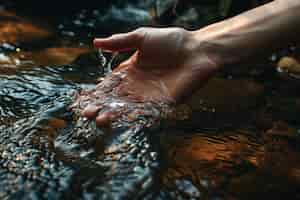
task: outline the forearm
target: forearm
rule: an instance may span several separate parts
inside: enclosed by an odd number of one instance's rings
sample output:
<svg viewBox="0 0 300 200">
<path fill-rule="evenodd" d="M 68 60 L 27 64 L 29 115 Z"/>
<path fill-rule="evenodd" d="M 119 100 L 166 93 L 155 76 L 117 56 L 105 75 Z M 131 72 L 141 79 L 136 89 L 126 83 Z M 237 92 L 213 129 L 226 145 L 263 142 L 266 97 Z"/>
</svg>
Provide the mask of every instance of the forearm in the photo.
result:
<svg viewBox="0 0 300 200">
<path fill-rule="evenodd" d="M 194 36 L 198 42 L 199 46 L 202 45 L 208 46 L 211 51 L 215 51 L 217 60 L 220 60 L 221 63 L 225 65 L 243 61 L 247 58 L 255 55 L 259 53 L 263 53 L 270 52 L 277 48 L 285 46 L 290 42 L 300 39 L 300 0 L 276 0 L 265 5 L 249 11 L 230 19 L 209 26 L 203 29 L 194 32 Z"/>
</svg>

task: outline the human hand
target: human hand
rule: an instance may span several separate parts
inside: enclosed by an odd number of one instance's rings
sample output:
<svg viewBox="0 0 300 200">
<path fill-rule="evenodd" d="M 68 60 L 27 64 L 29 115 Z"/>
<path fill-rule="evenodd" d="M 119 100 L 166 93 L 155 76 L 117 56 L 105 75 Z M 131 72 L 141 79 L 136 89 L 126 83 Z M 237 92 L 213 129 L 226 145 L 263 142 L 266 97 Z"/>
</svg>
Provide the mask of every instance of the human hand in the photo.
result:
<svg viewBox="0 0 300 200">
<path fill-rule="evenodd" d="M 217 57 L 207 45 L 202 45 L 202 40 L 195 36 L 193 32 L 178 28 L 166 28 L 162 29 L 152 28 L 141 28 L 132 32 L 114 35 L 108 38 L 94 40 L 95 47 L 107 51 L 121 51 L 136 50 L 133 56 L 126 61 L 122 63 L 114 70 L 110 76 L 105 78 L 103 82 L 99 83 L 95 90 L 89 93 L 83 94 L 78 98 L 77 102 L 84 102 L 81 107 L 83 110 L 83 115 L 91 119 L 96 118 L 96 122 L 100 126 L 119 117 L 121 112 L 126 113 L 131 113 L 118 106 L 118 108 L 111 107 L 104 101 L 117 101 L 126 99 L 125 103 L 131 104 L 130 108 L 132 111 L 135 106 L 141 106 L 143 103 L 150 102 L 160 105 L 175 103 L 182 100 L 206 82 L 217 70 L 219 66 Z M 106 111 L 102 113 L 104 103 Z M 124 101 L 118 104 L 124 106 Z"/>
<path fill-rule="evenodd" d="M 100 48 L 106 51 L 120 51 L 137 50 L 135 54 L 129 59 L 120 65 L 114 72 L 127 69 L 132 83 L 129 90 L 133 92 L 137 95 L 142 96 L 148 100 L 168 100 L 178 102 L 185 96 L 190 95 L 192 91 L 202 85 L 220 66 L 218 62 L 217 55 L 213 55 L 213 50 L 205 44 L 202 45 L 201 39 L 192 32 L 179 28 L 141 28 L 132 32 L 114 35 L 108 38 L 94 40 L 94 44 L 96 48 Z"/>
</svg>

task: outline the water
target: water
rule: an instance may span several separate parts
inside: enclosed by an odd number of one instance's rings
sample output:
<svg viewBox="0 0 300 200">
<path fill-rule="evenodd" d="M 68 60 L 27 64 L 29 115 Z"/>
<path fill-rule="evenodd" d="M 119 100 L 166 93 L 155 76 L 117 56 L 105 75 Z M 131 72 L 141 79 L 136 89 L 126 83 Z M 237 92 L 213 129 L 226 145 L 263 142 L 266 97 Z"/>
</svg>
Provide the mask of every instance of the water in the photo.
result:
<svg viewBox="0 0 300 200">
<path fill-rule="evenodd" d="M 53 66 L 55 62 L 62 63 L 62 56 L 53 58 L 53 54 L 37 54 L 46 63 L 38 62 L 34 55 L 27 59 L 32 62 L 22 62 L 15 68 L 15 64 L 1 65 L 0 86 L 0 199 L 172 199 L 299 199 L 300 179 L 299 135 L 300 121 L 298 115 L 300 108 L 299 83 L 297 79 L 288 79 L 273 68 L 272 63 L 257 67 L 252 71 L 232 71 L 220 74 L 185 104 L 177 107 L 173 117 L 166 121 L 159 121 L 161 115 L 171 108 L 155 104 L 128 103 L 106 94 L 104 88 L 99 91 L 104 91 L 101 103 L 104 107 L 119 107 L 123 114 L 114 125 L 113 131 L 105 129 L 97 129 L 93 121 L 89 121 L 79 115 L 80 107 L 70 108 L 76 100 L 76 94 L 85 89 L 92 89 L 109 70 L 99 70 L 99 59 L 94 59 L 94 53 L 91 49 L 87 55 L 83 53 L 76 59 L 68 60 L 69 64 Z M 1 51 L 8 58 L 24 60 L 16 51 L 15 45 L 11 44 L 10 49 L 6 43 Z M 35 54 L 37 50 L 29 45 L 34 41 L 26 42 L 27 51 Z M 48 48 L 47 40 L 42 40 L 45 46 L 38 47 L 40 52 Z M 68 58 L 74 55 L 69 51 L 65 52 Z M 76 48 L 81 45 L 73 42 L 69 42 Z M 54 52 L 62 52 L 59 47 Z"/>
</svg>

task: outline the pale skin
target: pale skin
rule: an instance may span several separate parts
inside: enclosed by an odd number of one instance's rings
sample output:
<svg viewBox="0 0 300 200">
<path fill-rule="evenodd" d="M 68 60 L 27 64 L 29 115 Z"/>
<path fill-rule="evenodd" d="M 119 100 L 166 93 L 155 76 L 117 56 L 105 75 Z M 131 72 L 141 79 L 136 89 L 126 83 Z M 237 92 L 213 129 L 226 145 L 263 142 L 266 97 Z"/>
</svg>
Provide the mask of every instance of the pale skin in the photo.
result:
<svg viewBox="0 0 300 200">
<path fill-rule="evenodd" d="M 206 27 L 196 31 L 190 31 L 179 28 L 166 28 L 162 29 L 154 28 L 141 28 L 128 33 L 117 34 L 107 38 L 96 38 L 94 41 L 94 47 L 109 51 L 121 51 L 136 50 L 136 53 L 129 59 L 116 68 L 113 73 L 121 72 L 126 74 L 126 78 L 118 86 L 122 97 L 122 90 L 126 95 L 135 96 L 141 101 L 159 101 L 169 103 L 177 103 L 183 101 L 197 89 L 204 85 L 218 70 L 228 65 L 233 65 L 239 62 L 245 62 L 248 58 L 256 55 L 262 53 L 270 52 L 279 47 L 283 47 L 299 39 L 300 31 L 300 0 L 276 0 L 272 2 L 232 18 Z M 108 114 L 98 114 L 100 108 L 89 104 L 83 111 L 83 115 L 90 119 L 95 119 L 98 126 L 103 126 L 114 118 Z"/>
</svg>

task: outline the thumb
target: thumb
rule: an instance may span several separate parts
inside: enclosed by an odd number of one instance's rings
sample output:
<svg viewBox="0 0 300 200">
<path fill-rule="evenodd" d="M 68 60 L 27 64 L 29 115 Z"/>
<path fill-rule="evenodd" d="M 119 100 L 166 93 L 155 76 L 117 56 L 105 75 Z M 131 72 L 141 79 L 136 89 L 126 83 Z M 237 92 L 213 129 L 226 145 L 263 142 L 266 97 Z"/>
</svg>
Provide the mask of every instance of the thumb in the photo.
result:
<svg viewBox="0 0 300 200">
<path fill-rule="evenodd" d="M 110 36 L 112 37 L 104 38 L 95 38 L 94 41 L 94 45 L 96 48 L 100 48 L 104 50 L 111 51 L 126 51 L 135 49 L 139 49 L 142 43 L 144 36 L 144 34 L 140 31 L 131 31 L 133 32 L 117 34 Z"/>
</svg>

